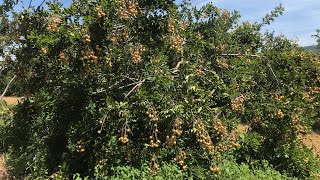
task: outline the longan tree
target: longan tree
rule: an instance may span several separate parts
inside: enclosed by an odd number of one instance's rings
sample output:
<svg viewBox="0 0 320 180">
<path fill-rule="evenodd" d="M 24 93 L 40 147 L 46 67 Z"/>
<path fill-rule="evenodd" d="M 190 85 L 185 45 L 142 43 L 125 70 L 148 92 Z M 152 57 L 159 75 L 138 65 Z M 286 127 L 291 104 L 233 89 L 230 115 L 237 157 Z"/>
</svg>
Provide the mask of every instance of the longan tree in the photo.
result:
<svg viewBox="0 0 320 180">
<path fill-rule="evenodd" d="M 298 120 L 295 106 L 306 108 L 308 103 L 298 103 L 275 102 L 273 97 L 280 99 L 288 98 L 294 100 L 302 94 L 304 86 L 313 87 L 319 82 L 315 77 L 319 74 L 318 68 L 311 68 L 315 64 L 312 55 L 303 56 L 298 54 L 296 45 L 288 40 L 268 34 L 264 35 L 259 32 L 262 26 L 269 23 L 284 10 L 278 7 L 260 23 L 238 23 L 239 14 L 218 8 L 210 3 L 198 9 L 191 7 L 189 0 L 179 5 L 171 1 L 102 0 L 92 1 L 79 0 L 66 7 L 58 1 L 47 2 L 48 9 L 38 8 L 25 10 L 15 15 L 16 32 L 21 39 L 15 52 L 16 60 L 16 73 L 29 97 L 16 108 L 14 117 L 7 130 L 10 135 L 8 142 L 12 172 L 19 175 L 27 175 L 31 178 L 55 176 L 60 172 L 65 178 L 77 173 L 91 178 L 114 175 L 113 167 L 128 165 L 134 167 L 140 167 L 147 164 L 150 175 L 155 176 L 161 169 L 161 165 L 169 162 L 174 163 L 183 171 L 198 178 L 203 177 L 212 178 L 220 176 L 219 163 L 224 159 L 234 159 L 236 153 L 252 155 L 241 147 L 235 127 L 241 122 L 252 123 L 252 128 L 259 136 L 260 150 L 252 159 L 267 160 L 276 165 L 282 165 L 280 170 L 287 170 L 291 161 L 282 162 L 278 159 L 292 155 L 281 149 L 272 151 L 272 147 L 294 147 L 300 129 L 293 128 L 308 125 L 306 121 Z M 291 66 L 298 66 L 299 76 L 291 76 Z M 306 165 L 302 173 L 292 174 L 298 176 L 309 176 Z M 313 117 L 315 113 L 314 109 L 308 108 L 313 112 L 304 117 Z M 307 75 L 313 77 L 307 82 L 303 81 Z M 272 156 L 279 152 L 285 152 L 278 157 Z M 279 139 L 267 142 L 275 136 Z M 302 74 L 307 69 L 311 72 Z M 302 89 L 297 94 L 296 89 Z M 301 63 L 301 59 L 307 60 Z"/>
</svg>

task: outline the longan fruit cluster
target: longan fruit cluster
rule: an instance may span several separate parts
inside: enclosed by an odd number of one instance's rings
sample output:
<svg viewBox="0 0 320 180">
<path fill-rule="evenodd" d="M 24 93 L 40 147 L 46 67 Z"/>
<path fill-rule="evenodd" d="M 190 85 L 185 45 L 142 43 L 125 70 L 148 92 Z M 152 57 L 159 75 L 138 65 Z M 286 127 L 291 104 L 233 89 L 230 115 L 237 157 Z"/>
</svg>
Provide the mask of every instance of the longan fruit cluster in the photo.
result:
<svg viewBox="0 0 320 180">
<path fill-rule="evenodd" d="M 195 129 L 197 137 L 198 137 L 197 141 L 199 142 L 201 147 L 207 150 L 213 155 L 214 155 L 215 151 L 215 149 L 212 142 L 211 138 L 206 130 L 204 125 L 202 121 L 198 120 L 195 125 Z"/>
<path fill-rule="evenodd" d="M 132 49 L 131 55 L 132 59 L 131 58 L 132 63 L 136 64 L 140 62 L 141 60 L 141 55 L 145 50 L 145 48 L 141 45 L 139 45 L 135 47 Z"/>
<path fill-rule="evenodd" d="M 89 45 L 91 43 L 91 39 L 89 34 L 85 34 L 82 38 L 83 42 L 87 45 Z"/>
<path fill-rule="evenodd" d="M 150 120 L 153 124 L 152 129 L 152 134 L 153 135 L 149 136 L 150 140 L 150 143 L 151 147 L 155 148 L 159 147 L 159 146 L 161 142 L 158 138 L 158 132 L 159 132 L 158 128 L 158 124 L 159 120 L 157 116 L 157 111 L 153 110 L 150 110 L 146 111 L 146 113 L 148 116 Z"/>
<path fill-rule="evenodd" d="M 170 37 L 171 44 L 170 49 L 171 49 L 175 50 L 179 52 L 182 52 L 183 38 L 181 36 L 177 35 L 173 35 L 171 36 Z"/>
<path fill-rule="evenodd" d="M 154 156 L 150 159 L 148 171 L 151 173 L 149 174 L 156 175 L 156 172 L 160 169 L 159 164 L 155 155 L 152 155 Z"/>
<path fill-rule="evenodd" d="M 105 59 L 106 64 L 108 67 L 112 67 L 112 63 L 110 54 L 109 53 L 108 49 L 106 49 L 105 54 L 104 61 Z"/>
<path fill-rule="evenodd" d="M 52 176 L 51 174 L 49 178 L 50 180 L 63 179 L 61 175 L 60 176 L 59 172 L 55 172 L 57 173 L 53 173 Z"/>
<path fill-rule="evenodd" d="M 41 54 L 46 55 L 48 51 L 48 49 L 46 48 L 41 48 Z"/>
<path fill-rule="evenodd" d="M 99 18 L 102 18 L 106 16 L 106 15 L 103 11 L 101 7 L 96 7 L 97 15 Z"/>
<path fill-rule="evenodd" d="M 83 51 L 83 50 L 81 51 L 82 57 L 79 59 L 84 60 L 91 60 L 92 63 L 97 64 L 98 62 L 98 57 L 96 56 L 95 55 L 93 50 L 89 48 L 87 48 L 87 49 Z"/>
<path fill-rule="evenodd" d="M 122 135 L 118 140 L 123 144 L 127 144 L 125 143 L 129 142 L 128 133 L 132 132 L 131 131 L 131 130 L 127 125 L 126 123 L 122 129 Z"/>
<path fill-rule="evenodd" d="M 223 152 L 227 150 L 228 150 L 228 146 L 221 143 L 220 142 L 217 146 L 217 151 L 219 152 Z"/>
<path fill-rule="evenodd" d="M 126 41 L 129 37 L 129 33 L 126 31 L 119 32 L 113 31 L 110 37 L 110 41 L 116 44 L 120 44 L 118 43 Z"/>
<path fill-rule="evenodd" d="M 195 35 L 196 40 L 201 40 L 205 37 L 199 32 L 197 32 Z"/>
<path fill-rule="evenodd" d="M 122 39 L 122 41 L 126 41 L 129 37 L 129 33 L 127 31 L 123 31 L 121 35 Z"/>
<path fill-rule="evenodd" d="M 227 20 L 228 20 L 230 16 L 230 12 L 229 11 L 225 9 L 225 10 L 222 11 L 222 18 L 225 23 Z"/>
<path fill-rule="evenodd" d="M 65 53 L 64 52 L 60 52 L 59 55 L 59 59 L 63 61 L 65 60 Z"/>
<path fill-rule="evenodd" d="M 185 31 L 189 25 L 190 24 L 186 21 L 182 21 L 179 27 L 180 31 Z"/>
<path fill-rule="evenodd" d="M 133 15 L 137 15 L 138 13 L 138 1 L 134 0 L 129 0 L 127 3 L 127 9 L 129 13 Z"/>
<path fill-rule="evenodd" d="M 175 30 L 174 21 L 173 20 L 169 20 L 167 28 L 167 30 L 169 33 L 173 33 Z"/>
<path fill-rule="evenodd" d="M 218 166 L 211 166 L 213 165 L 209 166 L 209 170 L 214 173 L 215 176 L 217 176 L 221 174 L 220 169 Z"/>
<path fill-rule="evenodd" d="M 243 104 L 246 99 L 244 95 L 240 95 L 231 102 L 231 107 L 233 111 L 242 111 L 243 109 Z"/>
<path fill-rule="evenodd" d="M 116 43 L 118 43 L 118 40 L 120 36 L 118 34 L 114 33 L 112 33 L 110 38 L 111 42 Z"/>
<path fill-rule="evenodd" d="M 315 179 L 320 179 L 320 173 L 315 173 L 310 176 Z"/>
<path fill-rule="evenodd" d="M 202 64 L 198 65 L 198 67 L 196 68 L 196 72 L 198 76 L 202 76 L 205 75 L 204 68 Z"/>
<path fill-rule="evenodd" d="M 76 151 L 80 153 L 83 153 L 85 150 L 85 146 L 83 141 L 81 140 L 77 141 L 77 143 L 76 149 L 78 149 Z"/>
<path fill-rule="evenodd" d="M 98 123 L 99 127 L 100 126 L 102 127 L 96 132 L 99 134 L 101 134 L 103 129 L 105 126 L 105 121 L 103 120 L 99 120 Z"/>
<path fill-rule="evenodd" d="M 146 110 L 146 115 L 148 115 L 148 116 L 150 120 L 150 121 L 155 122 L 156 122 L 160 119 L 157 118 L 157 111 L 153 110 L 148 110 L 147 112 Z"/>
<path fill-rule="evenodd" d="M 186 152 L 181 150 L 179 152 L 174 159 L 174 161 L 176 161 L 179 166 L 184 170 L 188 169 L 187 168 L 186 164 L 185 166 Z"/>
<path fill-rule="evenodd" d="M 47 28 L 48 31 L 53 32 L 59 32 L 59 29 L 58 28 L 61 22 L 60 18 L 58 17 L 51 17 L 49 20 Z"/>
<path fill-rule="evenodd" d="M 284 100 L 284 96 L 282 95 L 280 95 L 276 94 L 274 98 L 275 98 L 276 101 L 282 102 Z"/>
<path fill-rule="evenodd" d="M 320 94 L 320 87 L 312 87 L 314 88 L 310 88 L 310 93 L 315 94 Z"/>
<path fill-rule="evenodd" d="M 213 125 L 213 129 L 215 132 L 215 136 L 216 134 L 217 139 L 222 139 L 223 137 L 226 133 L 227 132 L 225 127 L 223 125 L 221 121 L 219 120 L 217 120 Z"/>
<path fill-rule="evenodd" d="M 320 88 L 318 87 L 308 87 L 306 91 L 303 96 L 303 99 L 305 99 L 310 102 L 315 100 L 316 96 L 315 98 L 315 95 L 320 94 Z"/>
<path fill-rule="evenodd" d="M 302 100 L 303 99 L 304 99 L 308 101 L 309 102 L 311 102 L 315 100 L 315 97 L 313 95 L 308 92 L 304 92 Z"/>
<path fill-rule="evenodd" d="M 215 49 L 218 53 L 222 53 L 225 49 L 226 47 L 227 46 L 221 43 L 219 44 L 215 47 Z"/>
<path fill-rule="evenodd" d="M 171 131 L 171 135 L 170 136 L 166 136 L 166 145 L 170 147 L 171 146 L 176 145 L 176 138 L 181 135 L 183 131 L 181 130 L 181 126 L 183 123 L 181 119 L 177 118 L 174 122 L 173 127 Z"/>
<path fill-rule="evenodd" d="M 122 136 L 118 139 L 121 143 L 126 144 L 128 142 L 129 142 L 128 136 L 127 135 L 123 135 L 125 136 Z"/>
<path fill-rule="evenodd" d="M 238 142 L 238 138 L 237 140 L 236 134 L 232 134 L 229 136 L 228 143 L 228 148 L 233 149 L 231 150 L 236 150 L 236 148 L 240 147 L 240 144 Z"/>
<path fill-rule="evenodd" d="M 277 118 L 283 118 L 284 116 L 284 114 L 281 109 L 279 109 L 274 112 L 274 116 Z"/>
<path fill-rule="evenodd" d="M 227 69 L 229 66 L 225 59 L 220 58 L 219 57 L 216 61 L 218 67 L 222 68 L 223 69 Z"/>
<path fill-rule="evenodd" d="M 130 14 L 134 16 L 138 14 L 138 1 L 134 0 L 119 0 L 119 8 L 118 13 L 119 19 L 129 20 L 128 19 L 130 18 Z"/>
<path fill-rule="evenodd" d="M 300 123 L 299 118 L 297 114 L 292 114 L 291 117 L 292 120 L 291 129 L 295 131 L 295 133 L 299 134 L 300 133 L 304 133 L 305 131 L 305 130 L 304 126 L 299 123 L 299 121 Z"/>
</svg>

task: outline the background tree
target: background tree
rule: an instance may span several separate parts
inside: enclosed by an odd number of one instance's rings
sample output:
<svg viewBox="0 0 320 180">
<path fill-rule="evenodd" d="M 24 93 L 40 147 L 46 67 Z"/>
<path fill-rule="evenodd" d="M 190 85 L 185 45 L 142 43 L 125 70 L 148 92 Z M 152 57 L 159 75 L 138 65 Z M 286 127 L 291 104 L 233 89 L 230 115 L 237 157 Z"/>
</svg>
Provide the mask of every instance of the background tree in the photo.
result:
<svg viewBox="0 0 320 180">
<path fill-rule="evenodd" d="M 316 32 L 317 34 L 313 36 L 315 37 L 317 41 L 318 49 L 320 49 L 320 30 L 317 30 Z"/>
</svg>

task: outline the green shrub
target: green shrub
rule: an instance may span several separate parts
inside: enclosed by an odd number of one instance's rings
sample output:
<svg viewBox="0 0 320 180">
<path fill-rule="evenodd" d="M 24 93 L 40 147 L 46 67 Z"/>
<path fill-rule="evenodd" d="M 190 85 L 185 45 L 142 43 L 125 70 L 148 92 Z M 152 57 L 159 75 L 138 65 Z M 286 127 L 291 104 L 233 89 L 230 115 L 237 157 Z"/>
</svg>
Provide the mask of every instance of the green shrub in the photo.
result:
<svg viewBox="0 0 320 180">
<path fill-rule="evenodd" d="M 240 164 L 240 165 L 234 162 L 229 161 L 225 161 L 221 166 L 222 170 L 221 173 L 221 177 L 218 178 L 222 180 L 235 179 L 244 180 L 259 179 L 270 180 L 274 180 L 297 179 L 295 178 L 291 178 L 285 175 L 284 175 L 277 171 L 271 168 L 267 165 L 262 169 L 260 168 L 253 168 L 253 169 L 249 166 L 245 164 Z"/>
</svg>

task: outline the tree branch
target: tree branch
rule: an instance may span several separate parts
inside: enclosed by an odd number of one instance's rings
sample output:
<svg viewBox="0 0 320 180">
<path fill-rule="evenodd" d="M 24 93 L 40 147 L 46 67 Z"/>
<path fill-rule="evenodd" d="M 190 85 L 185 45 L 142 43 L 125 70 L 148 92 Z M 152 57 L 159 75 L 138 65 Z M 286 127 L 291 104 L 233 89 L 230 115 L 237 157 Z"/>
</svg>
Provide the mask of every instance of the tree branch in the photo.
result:
<svg viewBox="0 0 320 180">
<path fill-rule="evenodd" d="M 126 94 L 125 98 L 127 98 L 133 91 L 141 86 L 145 81 L 145 79 L 141 81 L 137 84 Z"/>
<path fill-rule="evenodd" d="M 14 75 L 7 85 L 5 89 L 1 95 L 0 97 L 0 101 L 2 99 L 8 90 L 10 86 L 13 81 L 13 80 L 18 76 Z"/>
<path fill-rule="evenodd" d="M 262 56 L 254 54 L 222 54 L 219 56 L 235 56 L 240 57 L 238 56 L 249 57 L 260 57 L 258 58 L 263 57 L 265 56 Z"/>
<path fill-rule="evenodd" d="M 180 60 L 176 65 L 174 69 L 174 72 L 178 71 L 178 70 L 180 66 L 184 61 L 184 50 L 182 47 L 181 55 L 181 59 Z"/>
</svg>

